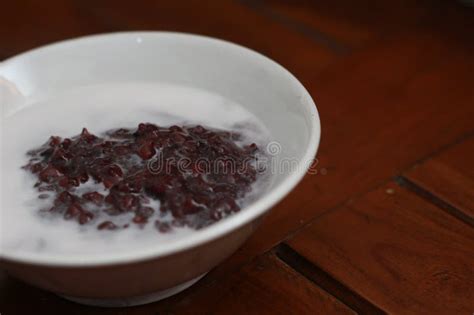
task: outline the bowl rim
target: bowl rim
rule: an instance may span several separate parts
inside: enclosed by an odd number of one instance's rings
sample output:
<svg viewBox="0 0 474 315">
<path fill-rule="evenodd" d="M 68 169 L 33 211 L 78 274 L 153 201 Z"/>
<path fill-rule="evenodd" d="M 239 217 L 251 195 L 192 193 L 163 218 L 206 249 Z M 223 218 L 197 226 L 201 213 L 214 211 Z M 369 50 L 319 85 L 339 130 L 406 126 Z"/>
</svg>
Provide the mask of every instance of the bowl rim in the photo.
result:
<svg viewBox="0 0 474 315">
<path fill-rule="evenodd" d="M 217 47 L 222 46 L 239 52 L 247 58 L 253 58 L 263 65 L 281 73 L 293 84 L 300 89 L 302 94 L 308 101 L 305 108 L 312 117 L 310 121 L 310 136 L 306 150 L 301 159 L 299 166 L 288 175 L 280 184 L 273 188 L 263 197 L 258 199 L 237 213 L 226 219 L 220 221 L 194 233 L 175 239 L 156 247 L 149 246 L 129 252 L 106 253 L 85 255 L 73 254 L 61 254 L 39 255 L 31 252 L 7 253 L 0 253 L 0 261 L 5 261 L 29 264 L 59 267 L 95 267 L 109 265 L 128 264 L 167 256 L 199 246 L 217 239 L 226 235 L 261 216 L 282 199 L 300 182 L 311 165 L 319 147 L 321 130 L 319 115 L 315 103 L 307 90 L 292 73 L 273 60 L 247 47 L 217 38 L 195 34 L 178 32 L 158 31 L 132 31 L 128 32 L 118 32 L 90 35 L 69 39 L 38 47 L 19 54 L 0 62 L 0 75 L 3 66 L 16 61 L 22 58 L 39 52 L 46 53 L 52 50 L 69 46 L 79 45 L 85 42 L 107 40 L 112 38 L 129 37 L 136 39 L 145 37 L 149 40 L 158 40 L 162 37 L 177 37 L 183 39 L 196 39 Z"/>
</svg>

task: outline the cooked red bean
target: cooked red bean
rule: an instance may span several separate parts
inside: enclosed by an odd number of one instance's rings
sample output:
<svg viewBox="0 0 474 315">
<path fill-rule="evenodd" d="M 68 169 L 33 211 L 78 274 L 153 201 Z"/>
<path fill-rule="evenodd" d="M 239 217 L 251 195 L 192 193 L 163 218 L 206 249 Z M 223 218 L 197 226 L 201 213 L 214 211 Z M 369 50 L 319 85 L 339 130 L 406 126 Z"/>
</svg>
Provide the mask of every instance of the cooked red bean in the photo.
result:
<svg viewBox="0 0 474 315">
<path fill-rule="evenodd" d="M 256 180 L 258 172 L 251 163 L 259 152 L 258 147 L 253 143 L 241 147 L 234 142 L 243 139 L 239 133 L 209 129 L 202 126 L 181 126 L 161 127 L 147 123 L 141 123 L 136 130 L 122 128 L 109 131 L 102 137 L 94 136 L 85 127 L 80 135 L 70 138 L 51 137 L 46 144 L 39 148 L 27 152 L 31 160 L 24 168 L 36 176 L 38 181 L 35 185 L 41 199 L 49 195 L 40 192 L 48 191 L 54 199 L 54 205 L 49 212 L 55 215 L 61 215 L 66 219 L 75 219 L 80 225 L 99 220 L 102 214 L 115 215 L 134 213 L 132 222 L 142 225 L 147 224 L 150 218 L 157 213 L 172 215 L 172 221 L 155 220 L 156 230 L 165 233 L 177 227 L 186 226 L 197 229 L 219 220 L 228 214 L 239 211 L 238 199 L 243 197 L 251 190 L 251 186 Z M 78 194 L 78 187 L 91 180 L 104 186 L 104 195 L 94 190 Z M 114 222 L 107 220 L 97 225 L 98 230 L 114 230 L 119 228 Z M 160 209 L 152 209 L 150 201 L 160 201 Z M 122 228 L 126 228 L 129 224 L 121 224 Z"/>
</svg>

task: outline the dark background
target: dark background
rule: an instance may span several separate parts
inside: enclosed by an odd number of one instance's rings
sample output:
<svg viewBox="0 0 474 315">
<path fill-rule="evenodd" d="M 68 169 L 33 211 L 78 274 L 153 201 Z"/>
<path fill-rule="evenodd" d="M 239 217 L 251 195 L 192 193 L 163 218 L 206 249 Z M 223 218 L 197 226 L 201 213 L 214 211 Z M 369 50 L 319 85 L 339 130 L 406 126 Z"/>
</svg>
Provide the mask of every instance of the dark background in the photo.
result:
<svg viewBox="0 0 474 315">
<path fill-rule="evenodd" d="M 277 0 L 259 1 L 91 1 L 39 1 L 11 0 L 0 3 L 0 60 L 32 48 L 58 40 L 96 33 L 135 30 L 171 30 L 209 35 L 239 43 L 269 56 L 293 72 L 307 88 L 317 103 L 322 123 L 322 140 L 318 156 L 318 175 L 308 175 L 298 187 L 267 216 L 257 233 L 232 257 L 189 290 L 159 303 L 122 310 L 104 310 L 77 305 L 21 283 L 0 272 L 0 311 L 1 315 L 20 314 L 206 314 L 224 313 L 247 314 L 279 314 L 388 313 L 472 314 L 474 310 L 474 130 L 474 9 L 454 1 L 281 1 Z"/>
</svg>

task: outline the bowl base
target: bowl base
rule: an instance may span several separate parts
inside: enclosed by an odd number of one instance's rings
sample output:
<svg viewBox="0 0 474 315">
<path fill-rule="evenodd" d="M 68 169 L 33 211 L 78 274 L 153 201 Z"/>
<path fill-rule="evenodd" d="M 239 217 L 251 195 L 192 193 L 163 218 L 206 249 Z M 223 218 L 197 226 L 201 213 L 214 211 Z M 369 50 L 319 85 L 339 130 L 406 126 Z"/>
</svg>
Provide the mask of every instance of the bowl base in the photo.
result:
<svg viewBox="0 0 474 315">
<path fill-rule="evenodd" d="M 124 307 L 135 306 L 152 303 L 166 298 L 176 294 L 188 288 L 194 284 L 202 278 L 206 273 L 201 275 L 188 281 L 167 289 L 159 291 L 145 295 L 125 298 L 116 298 L 102 299 L 86 298 L 76 297 L 64 295 L 58 295 L 63 298 L 77 303 L 91 306 L 106 307 Z"/>
</svg>

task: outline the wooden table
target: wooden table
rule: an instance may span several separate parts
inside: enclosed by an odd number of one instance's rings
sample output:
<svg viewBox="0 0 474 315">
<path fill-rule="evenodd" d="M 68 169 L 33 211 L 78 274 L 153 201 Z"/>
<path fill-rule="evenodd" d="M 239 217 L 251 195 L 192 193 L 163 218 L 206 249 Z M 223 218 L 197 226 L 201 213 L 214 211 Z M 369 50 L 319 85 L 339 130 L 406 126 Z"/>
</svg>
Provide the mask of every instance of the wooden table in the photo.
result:
<svg viewBox="0 0 474 315">
<path fill-rule="evenodd" d="M 3 1 L 0 7 L 0 59 L 49 42 L 92 33 L 128 30 L 172 30 L 210 35 L 245 45 L 271 57 L 292 71 L 308 89 L 317 103 L 322 122 L 322 140 L 318 156 L 318 175 L 306 175 L 302 183 L 267 216 L 257 233 L 233 256 L 190 289 L 164 301 L 144 306 L 125 309 L 99 309 L 74 304 L 0 274 L 0 311 L 1 315 L 20 314 L 329 314 L 373 313 L 422 314 L 474 314 L 474 10 L 452 1 L 245 1 L 111 1 L 73 0 L 25 1 Z"/>
</svg>

